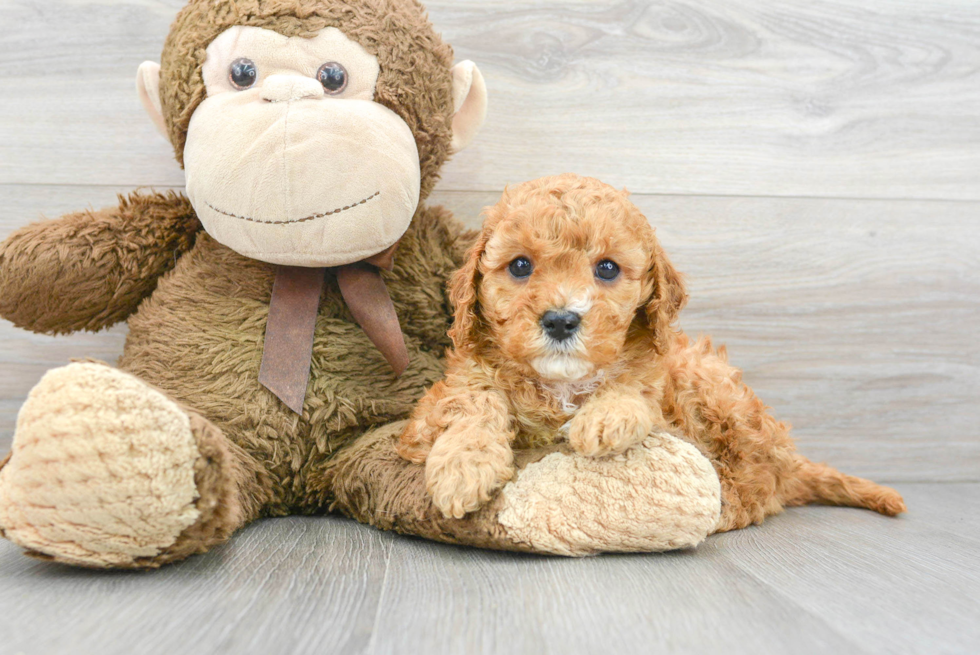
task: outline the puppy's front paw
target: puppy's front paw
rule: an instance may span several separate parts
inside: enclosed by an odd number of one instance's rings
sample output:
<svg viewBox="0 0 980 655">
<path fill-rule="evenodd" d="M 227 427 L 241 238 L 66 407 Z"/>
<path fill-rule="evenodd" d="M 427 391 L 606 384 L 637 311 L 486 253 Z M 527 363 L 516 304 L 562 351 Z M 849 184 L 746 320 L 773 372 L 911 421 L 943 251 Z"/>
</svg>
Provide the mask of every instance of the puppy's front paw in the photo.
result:
<svg viewBox="0 0 980 655">
<path fill-rule="evenodd" d="M 428 425 L 424 419 L 411 419 L 407 423 L 403 432 L 400 436 L 396 447 L 396 451 L 400 457 L 413 463 L 424 464 L 437 435 L 435 429 Z"/>
<path fill-rule="evenodd" d="M 427 459 L 425 473 L 427 488 L 433 503 L 447 518 L 462 518 L 468 513 L 476 510 L 489 501 L 494 492 L 514 476 L 513 455 L 508 445 L 497 444 L 485 450 L 473 449 L 454 450 L 443 445 L 443 438 L 435 443 Z"/>
<path fill-rule="evenodd" d="M 572 448 L 580 454 L 593 457 L 622 453 L 635 444 L 646 438 L 654 427 L 653 415 L 647 403 L 641 398 L 617 396 L 615 400 L 611 399 L 586 404 L 570 421 L 568 440 Z"/>
</svg>

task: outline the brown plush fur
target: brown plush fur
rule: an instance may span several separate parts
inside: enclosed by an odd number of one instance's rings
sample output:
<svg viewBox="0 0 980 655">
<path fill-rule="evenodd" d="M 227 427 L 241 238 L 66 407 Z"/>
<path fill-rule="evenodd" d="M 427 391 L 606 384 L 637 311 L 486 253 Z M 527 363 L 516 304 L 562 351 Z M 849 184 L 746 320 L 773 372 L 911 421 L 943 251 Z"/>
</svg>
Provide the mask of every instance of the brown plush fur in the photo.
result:
<svg viewBox="0 0 980 655">
<path fill-rule="evenodd" d="M 0 315 L 22 328 L 49 334 L 63 334 L 81 330 L 97 331 L 126 319 L 155 288 L 159 278 L 171 270 L 179 258 L 193 246 L 201 226 L 189 202 L 183 196 L 171 192 L 119 196 L 119 207 L 69 214 L 57 220 L 27 226 L 10 235 L 0 248 Z"/>
<path fill-rule="evenodd" d="M 264 505 L 270 500 L 268 492 L 270 484 L 260 465 L 242 449 L 226 439 L 219 429 L 202 417 L 192 412 L 188 412 L 192 432 L 196 438 L 200 456 L 195 466 L 195 483 L 199 496 L 194 505 L 200 513 L 198 520 L 181 534 L 175 543 L 155 557 L 136 561 L 136 567 L 153 568 L 186 558 L 190 555 L 205 552 L 211 547 L 227 540 L 234 531 L 258 517 Z"/>
<path fill-rule="evenodd" d="M 219 430 L 202 417 L 189 411 L 191 429 L 197 442 L 200 456 L 195 465 L 195 483 L 199 496 L 193 504 L 200 514 L 196 522 L 181 533 L 176 542 L 155 556 L 138 558 L 127 564 L 115 564 L 114 568 L 141 569 L 154 569 L 186 558 L 191 555 L 203 553 L 228 539 L 234 531 L 258 517 L 262 507 L 268 499 L 269 482 L 260 468 L 244 451 L 228 441 Z M 28 552 L 35 559 L 52 560 L 58 559 L 41 553 Z M 106 568 L 101 564 L 90 568 Z"/>
<path fill-rule="evenodd" d="M 3 459 L 0 459 L 0 471 L 2 471 L 4 467 L 8 464 L 12 456 L 12 453 L 8 453 Z M 0 526 L 0 537 L 6 537 L 5 533 L 2 526 Z"/>
<path fill-rule="evenodd" d="M 404 422 L 397 422 L 373 431 L 358 440 L 356 446 L 342 451 L 328 464 L 326 480 L 333 490 L 334 498 L 330 508 L 382 529 L 420 536 L 437 541 L 501 550 L 525 551 L 530 552 L 535 550 L 531 544 L 515 540 L 497 520 L 504 505 L 502 494 L 461 520 L 445 517 L 431 504 L 424 482 L 424 469 L 399 457 L 395 447 Z M 546 447 L 522 450 L 517 455 L 515 463 L 519 469 L 562 449 L 557 444 Z"/>
<path fill-rule="evenodd" d="M 257 382 L 275 267 L 239 255 L 205 234 L 187 198 L 174 194 L 134 193 L 109 210 L 73 214 L 21 228 L 0 246 L 0 314 L 24 329 L 49 333 L 97 330 L 129 318 L 129 333 L 119 367 L 155 387 L 189 411 L 202 454 L 196 479 L 202 516 L 169 550 L 139 565 L 152 567 L 207 549 L 256 516 L 323 512 L 333 499 L 330 459 L 369 429 L 406 417 L 425 389 L 441 376 L 451 317 L 445 287 L 471 239 L 447 210 L 420 205 L 396 252 L 394 270 L 383 275 L 404 331 L 410 357 L 409 369 L 398 379 L 351 315 L 331 274 L 321 298 L 308 393 L 302 416 L 297 416 Z M 413 0 L 375 0 L 353 3 L 338 0 L 191 0 L 175 21 L 163 54 L 162 87 L 164 112 L 177 155 L 181 159 L 189 118 L 204 96 L 201 67 L 208 42 L 232 25 L 259 26 L 290 36 L 310 36 L 324 27 L 336 26 L 379 58 L 381 69 L 375 99 L 403 117 L 413 131 L 420 154 L 423 199 L 427 196 L 451 150 L 452 52 L 432 29 L 421 6 Z"/>
<path fill-rule="evenodd" d="M 897 492 L 811 462 L 796 453 L 786 425 L 773 419 L 721 350 L 716 352 L 707 338 L 693 344 L 672 326 L 687 297 L 681 277 L 664 253 L 647 220 L 624 194 L 595 180 L 567 175 L 526 183 L 506 192 L 501 202 L 488 210 L 484 230 L 450 285 L 456 319 L 446 378 L 427 392 L 402 435 L 399 451 L 407 460 L 426 463 L 426 484 L 436 506 L 448 516 L 460 517 L 479 508 L 515 473 L 512 446 L 558 439 L 565 426 L 570 447 L 582 455 L 597 457 L 624 452 L 655 429 L 677 431 L 713 460 L 722 485 L 723 509 L 718 530 L 745 527 L 788 505 L 818 502 L 866 507 L 892 516 L 906 509 Z M 540 324 L 544 312 L 568 308 L 581 314 L 581 325 L 573 340 L 559 344 L 546 337 Z M 618 278 L 607 282 L 595 276 L 595 267 L 602 260 L 614 260 L 622 270 Z M 507 271 L 509 263 L 526 256 L 535 267 L 529 278 L 517 279 Z"/>
<path fill-rule="evenodd" d="M 159 388 L 181 404 L 199 412 L 262 465 L 271 482 L 271 498 L 263 513 L 275 515 L 320 511 L 331 495 L 320 483 L 318 471 L 339 449 L 370 428 L 406 416 L 426 385 L 438 378 L 442 370 L 441 353 L 447 342 L 448 312 L 441 287 L 457 263 L 454 246 L 460 234 L 449 227 L 449 215 L 441 209 L 420 210 L 400 247 L 394 271 L 384 276 L 404 330 L 411 360 L 407 372 L 396 379 L 384 359 L 350 315 L 333 277 L 329 278 L 320 304 L 308 395 L 302 416 L 296 416 L 258 382 L 264 332 L 275 267 L 242 257 L 202 233 L 195 248 L 184 257 L 129 322 L 130 330 L 120 367 Z"/>
<path fill-rule="evenodd" d="M 406 336 L 411 362 L 405 374 L 395 379 L 384 359 L 350 315 L 332 276 L 321 298 L 308 397 L 302 416 L 297 416 L 257 382 L 263 338 L 275 267 L 242 257 L 202 233 L 172 271 L 147 286 L 155 289 L 129 320 L 129 333 L 119 367 L 156 387 L 185 408 L 201 433 L 202 467 L 196 479 L 203 502 L 217 504 L 168 551 L 139 565 L 152 567 L 201 551 L 228 537 L 234 529 L 259 516 L 323 512 L 332 500 L 331 479 L 325 472 L 333 456 L 367 430 L 407 416 L 425 388 L 441 377 L 450 315 L 444 289 L 450 273 L 458 267 L 468 241 L 449 213 L 440 208 L 421 208 L 402 241 L 393 271 L 384 275 Z M 33 293 L 32 302 L 21 305 L 18 323 L 29 328 L 68 331 L 70 324 L 60 323 L 58 285 L 36 286 L 30 269 L 15 269 L 9 261 L 29 262 L 29 248 L 49 247 L 77 267 L 80 287 L 92 292 L 76 305 L 95 308 L 113 300 L 109 289 L 88 279 L 85 270 L 120 276 L 126 273 L 117 256 L 127 224 L 92 235 L 74 236 L 61 229 L 62 223 L 77 220 L 73 217 L 32 225 L 18 232 L 14 247 L 9 240 L 0 250 L 3 278 L 0 288 L 0 305 L 17 306 L 13 299 Z M 130 270 L 148 270 L 140 264 L 162 257 L 155 248 L 133 246 Z M 70 317 L 76 323 L 94 320 L 83 313 Z M 57 273 L 46 271 L 42 280 L 57 279 Z M 137 206 L 145 199 L 135 195 L 131 199 Z"/>
</svg>

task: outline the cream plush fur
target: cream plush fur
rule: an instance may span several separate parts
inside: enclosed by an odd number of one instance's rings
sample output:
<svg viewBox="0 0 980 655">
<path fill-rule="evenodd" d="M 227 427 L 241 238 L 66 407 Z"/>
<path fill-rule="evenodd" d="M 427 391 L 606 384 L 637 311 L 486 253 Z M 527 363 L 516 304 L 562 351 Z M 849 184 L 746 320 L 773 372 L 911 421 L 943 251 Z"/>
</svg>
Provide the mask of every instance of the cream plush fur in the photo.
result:
<svg viewBox="0 0 980 655">
<path fill-rule="evenodd" d="M 88 566 L 128 565 L 138 558 L 153 557 L 172 544 L 200 515 L 194 504 L 197 497 L 194 466 L 199 454 L 187 415 L 174 403 L 133 376 L 100 364 L 78 363 L 50 371 L 33 390 L 19 413 L 11 462 L 0 471 L 0 522 L 8 539 L 29 550 L 46 553 L 65 562 Z"/>
<path fill-rule="evenodd" d="M 248 257 L 275 264 L 318 267 L 346 265 L 385 251 L 402 237 L 419 205 L 421 180 L 419 155 L 412 130 L 398 115 L 374 101 L 379 72 L 379 60 L 336 28 L 325 28 L 314 38 L 288 37 L 259 27 L 235 26 L 222 33 L 208 47 L 202 73 L 208 95 L 191 119 L 184 159 L 188 195 L 206 230 L 219 242 Z M 472 61 L 462 61 L 452 69 L 454 115 L 451 150 L 460 151 L 472 140 L 486 117 L 487 93 L 483 76 Z M 166 134 L 160 95 L 160 65 L 145 61 L 137 77 L 138 96 L 157 129 Z M 348 85 L 336 95 L 327 95 L 315 77 L 320 65 L 339 62 L 348 72 Z M 242 57 L 254 61 L 258 74 L 254 87 L 243 90 L 233 87 L 228 75 L 229 64 Z M 258 148 L 270 155 L 256 159 L 253 155 Z M 228 121 L 231 109 L 237 119 Z"/>
<path fill-rule="evenodd" d="M 191 118 L 184 156 L 187 193 L 206 231 L 218 241 L 246 257 L 283 265 L 322 267 L 347 265 L 386 250 L 402 237 L 419 205 L 421 179 L 419 154 L 412 130 L 395 112 L 373 101 L 380 67 L 377 58 L 335 28 L 327 28 L 312 39 L 286 37 L 271 30 L 238 26 L 229 29 L 208 46 L 203 75 L 208 95 Z M 316 77 L 318 69 L 327 62 L 337 62 L 347 70 L 347 84 L 339 93 L 328 95 Z M 240 91 L 232 85 L 228 72 L 232 62 L 245 57 L 254 63 L 258 78 L 251 87 Z"/>
<path fill-rule="evenodd" d="M 693 446 L 665 433 L 655 433 L 625 453 L 611 458 L 590 458 L 556 452 L 526 467 L 518 478 L 502 489 L 504 504 L 498 519 L 514 541 L 526 544 L 536 550 L 571 556 L 591 555 L 601 552 L 637 552 L 660 551 L 697 546 L 715 528 L 720 516 L 720 484 L 712 466 Z"/>
</svg>

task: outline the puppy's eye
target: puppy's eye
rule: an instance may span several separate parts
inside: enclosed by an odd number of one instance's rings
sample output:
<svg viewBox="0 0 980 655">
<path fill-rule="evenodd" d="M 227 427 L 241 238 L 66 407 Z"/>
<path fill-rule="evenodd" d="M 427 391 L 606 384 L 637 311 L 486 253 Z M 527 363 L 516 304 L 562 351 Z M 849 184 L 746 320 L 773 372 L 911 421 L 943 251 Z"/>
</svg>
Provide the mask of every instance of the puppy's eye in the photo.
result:
<svg viewBox="0 0 980 655">
<path fill-rule="evenodd" d="M 253 61 L 245 58 L 236 59 L 230 66 L 229 71 L 229 78 L 235 88 L 242 90 L 249 88 L 255 84 L 257 77 L 257 69 Z"/>
<path fill-rule="evenodd" d="M 597 265 L 595 269 L 595 275 L 602 280 L 610 281 L 616 279 L 620 273 L 620 268 L 616 263 L 610 260 L 602 260 Z"/>
<path fill-rule="evenodd" d="M 326 93 L 332 95 L 336 95 L 342 92 L 348 84 L 349 77 L 345 68 L 340 64 L 336 62 L 331 62 L 323 65 L 319 70 L 317 74 L 317 78 L 323 86 Z"/>
<path fill-rule="evenodd" d="M 533 266 L 530 260 L 525 257 L 518 257 L 509 264 L 508 270 L 514 278 L 521 279 L 529 277 L 533 271 Z"/>
</svg>

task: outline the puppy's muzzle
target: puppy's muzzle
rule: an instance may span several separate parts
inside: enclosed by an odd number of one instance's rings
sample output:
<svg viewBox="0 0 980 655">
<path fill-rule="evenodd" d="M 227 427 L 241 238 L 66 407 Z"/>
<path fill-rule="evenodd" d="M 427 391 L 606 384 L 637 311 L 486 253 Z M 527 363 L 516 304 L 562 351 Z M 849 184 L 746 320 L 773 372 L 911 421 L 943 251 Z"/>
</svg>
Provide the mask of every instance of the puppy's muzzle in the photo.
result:
<svg viewBox="0 0 980 655">
<path fill-rule="evenodd" d="M 548 311 L 542 317 L 540 323 L 546 335 L 557 342 L 563 342 L 574 336 L 579 327 L 581 322 L 581 318 L 579 314 L 567 311 Z"/>
</svg>

